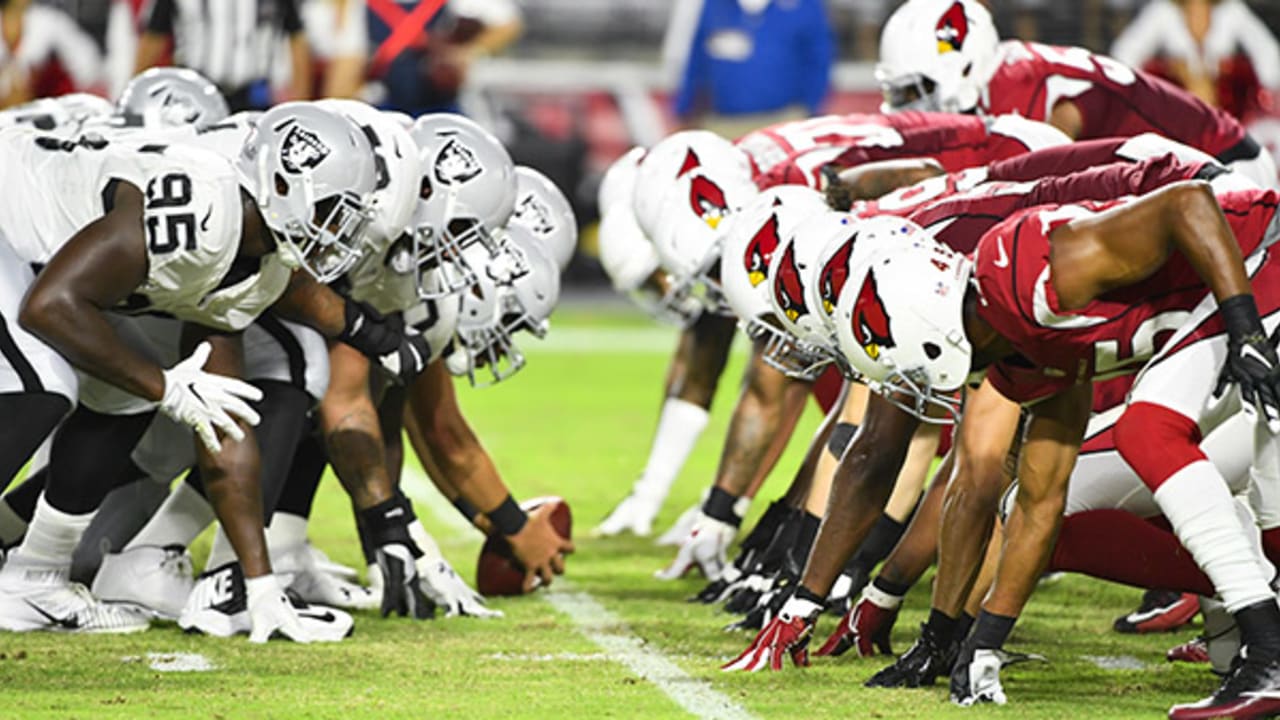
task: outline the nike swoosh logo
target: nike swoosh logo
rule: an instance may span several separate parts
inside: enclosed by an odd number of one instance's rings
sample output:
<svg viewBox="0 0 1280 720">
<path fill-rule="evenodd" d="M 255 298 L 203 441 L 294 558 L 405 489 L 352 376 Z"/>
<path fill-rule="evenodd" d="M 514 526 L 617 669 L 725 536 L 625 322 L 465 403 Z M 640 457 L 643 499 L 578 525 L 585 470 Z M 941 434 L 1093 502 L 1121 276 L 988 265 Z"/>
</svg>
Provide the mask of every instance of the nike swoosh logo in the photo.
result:
<svg viewBox="0 0 1280 720">
<path fill-rule="evenodd" d="M 72 630 L 80 628 L 79 622 L 73 617 L 58 618 L 27 599 L 26 604 L 50 622 L 65 629 Z"/>
<path fill-rule="evenodd" d="M 1271 362 L 1258 350 L 1253 345 L 1244 345 L 1241 351 L 1241 358 L 1248 358 L 1252 357 L 1255 361 L 1261 363 L 1264 367 L 1271 368 L 1272 366 Z"/>
<path fill-rule="evenodd" d="M 315 620 L 326 623 L 330 623 L 336 621 L 336 616 L 330 610 L 323 613 L 311 613 L 299 612 L 298 615 L 301 618 L 306 618 Z"/>
<path fill-rule="evenodd" d="M 997 250 L 997 257 L 992 263 L 998 268 L 1007 268 L 1009 265 L 1009 259 L 1003 243 L 1003 238 L 998 238 L 996 242 Z"/>
</svg>

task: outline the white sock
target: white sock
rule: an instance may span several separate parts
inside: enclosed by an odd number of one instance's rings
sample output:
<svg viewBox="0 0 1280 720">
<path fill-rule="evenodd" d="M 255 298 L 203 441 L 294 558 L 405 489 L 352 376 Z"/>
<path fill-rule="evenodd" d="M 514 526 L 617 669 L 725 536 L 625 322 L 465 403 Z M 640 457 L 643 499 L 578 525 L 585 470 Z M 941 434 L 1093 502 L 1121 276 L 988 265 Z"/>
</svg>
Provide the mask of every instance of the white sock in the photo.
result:
<svg viewBox="0 0 1280 720">
<path fill-rule="evenodd" d="M 142 546 L 163 546 L 176 545 L 186 547 L 215 520 L 215 516 L 207 500 L 185 481 L 180 480 L 150 520 L 124 548 L 131 549 Z"/>
<path fill-rule="evenodd" d="M 208 559 L 205 566 L 206 571 L 214 570 L 226 564 L 238 560 L 233 548 L 220 525 L 216 531 Z"/>
<path fill-rule="evenodd" d="M 633 486 L 633 494 L 651 500 L 660 505 L 665 499 L 671 487 L 709 421 L 709 412 L 700 406 L 677 398 L 668 398 L 662 408 L 645 470 Z"/>
<path fill-rule="evenodd" d="M 1211 463 L 1201 459 L 1172 474 L 1154 493 L 1155 500 L 1180 540 L 1212 582 L 1229 611 L 1234 612 L 1248 605 L 1275 597 L 1269 587 L 1265 571 L 1260 565 L 1237 515 L 1235 505 L 1224 480 Z"/>
<path fill-rule="evenodd" d="M 293 514 L 278 511 L 272 514 L 270 523 L 265 530 L 266 540 L 269 549 L 277 549 L 282 550 L 299 546 L 305 543 L 307 539 L 308 518 Z"/>
<path fill-rule="evenodd" d="M 1264 530 L 1280 527 L 1280 440 L 1272 436 L 1265 423 L 1256 421 L 1253 425 L 1254 437 L 1252 462 L 1250 467 L 1249 502 L 1260 527 Z"/>
<path fill-rule="evenodd" d="M 15 512 L 6 500 L 0 498 L 0 545 L 9 546 L 21 539 L 25 535 L 28 525 L 27 521 Z"/>
<path fill-rule="evenodd" d="M 425 558 L 432 561 L 443 559 L 442 553 L 437 543 L 427 532 L 418 519 L 414 519 L 408 526 L 408 531 L 411 538 L 423 553 Z"/>
<path fill-rule="evenodd" d="M 73 553 L 97 511 L 76 515 L 65 513 L 51 506 L 43 493 L 38 498 L 33 518 L 22 543 L 15 552 L 15 557 L 34 564 L 55 566 L 69 571 Z"/>
</svg>

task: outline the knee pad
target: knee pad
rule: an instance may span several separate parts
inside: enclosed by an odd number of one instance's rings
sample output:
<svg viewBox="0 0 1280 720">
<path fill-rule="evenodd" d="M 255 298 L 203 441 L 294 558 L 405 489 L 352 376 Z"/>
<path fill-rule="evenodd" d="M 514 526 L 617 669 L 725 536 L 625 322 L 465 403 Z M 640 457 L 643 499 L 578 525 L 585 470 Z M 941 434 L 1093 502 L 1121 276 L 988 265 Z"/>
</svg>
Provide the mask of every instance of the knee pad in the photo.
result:
<svg viewBox="0 0 1280 720">
<path fill-rule="evenodd" d="M 1172 475 L 1188 465 L 1207 458 L 1199 446 L 1202 439 L 1198 425 L 1191 419 L 1170 409 L 1152 403 L 1138 402 L 1129 406 L 1116 423 L 1112 431 L 1117 451 L 1153 492 Z"/>
</svg>

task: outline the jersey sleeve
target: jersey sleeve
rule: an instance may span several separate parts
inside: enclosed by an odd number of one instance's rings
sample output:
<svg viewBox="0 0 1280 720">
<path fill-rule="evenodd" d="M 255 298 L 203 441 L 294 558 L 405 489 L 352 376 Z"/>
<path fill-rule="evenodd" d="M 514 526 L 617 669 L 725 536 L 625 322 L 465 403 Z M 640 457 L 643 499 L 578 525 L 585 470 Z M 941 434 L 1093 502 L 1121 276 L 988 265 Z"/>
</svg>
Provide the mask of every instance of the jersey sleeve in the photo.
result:
<svg viewBox="0 0 1280 720">
<path fill-rule="evenodd" d="M 1042 368 L 1025 367 L 1018 357 L 999 361 L 987 370 L 987 378 L 998 392 L 1005 397 L 1020 404 L 1032 403 L 1050 397 L 1066 390 L 1072 386 L 1074 379 L 1064 376 L 1047 376 Z"/>
<path fill-rule="evenodd" d="M 1089 200 L 1106 200 L 1127 195 L 1143 195 L 1172 183 L 1196 177 L 1203 165 L 1185 163 L 1169 155 L 1133 163 L 1114 163 L 1059 177 L 1050 177 L 1040 181 L 1027 196 L 1024 206 L 1074 203 Z"/>
</svg>

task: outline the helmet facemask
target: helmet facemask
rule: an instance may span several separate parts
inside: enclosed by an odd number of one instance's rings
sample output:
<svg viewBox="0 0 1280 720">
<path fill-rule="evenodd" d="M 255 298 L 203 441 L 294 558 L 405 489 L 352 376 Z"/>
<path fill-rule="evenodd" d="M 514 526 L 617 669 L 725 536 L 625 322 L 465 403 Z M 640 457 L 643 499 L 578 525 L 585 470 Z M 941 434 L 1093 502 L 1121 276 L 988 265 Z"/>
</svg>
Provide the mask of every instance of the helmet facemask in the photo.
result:
<svg viewBox="0 0 1280 720">
<path fill-rule="evenodd" d="M 294 259 L 295 265 L 304 269 L 319 282 L 327 284 L 339 278 L 358 262 L 365 252 L 363 237 L 372 215 L 368 207 L 355 195 L 346 192 L 323 199 L 312 204 L 313 212 L 309 220 L 304 222 L 295 217 L 286 220 L 282 229 L 272 231 L 278 242 L 285 246 Z"/>
</svg>

